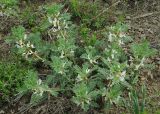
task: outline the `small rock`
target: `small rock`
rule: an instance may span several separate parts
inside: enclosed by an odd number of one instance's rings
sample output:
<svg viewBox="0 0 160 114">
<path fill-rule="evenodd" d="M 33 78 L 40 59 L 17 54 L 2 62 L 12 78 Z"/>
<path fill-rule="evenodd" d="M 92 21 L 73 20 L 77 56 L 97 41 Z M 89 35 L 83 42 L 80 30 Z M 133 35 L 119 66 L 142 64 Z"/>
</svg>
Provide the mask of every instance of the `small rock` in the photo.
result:
<svg viewBox="0 0 160 114">
<path fill-rule="evenodd" d="M 4 114 L 6 113 L 2 110 L 0 110 L 0 114 Z"/>
</svg>

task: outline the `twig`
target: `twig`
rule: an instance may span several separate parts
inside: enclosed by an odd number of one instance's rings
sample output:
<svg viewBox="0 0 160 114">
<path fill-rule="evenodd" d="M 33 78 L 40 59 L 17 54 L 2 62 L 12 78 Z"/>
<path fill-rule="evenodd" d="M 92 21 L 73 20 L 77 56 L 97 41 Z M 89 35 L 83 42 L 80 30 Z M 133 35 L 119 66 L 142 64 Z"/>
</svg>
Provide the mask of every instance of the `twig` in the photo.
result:
<svg viewBox="0 0 160 114">
<path fill-rule="evenodd" d="M 133 16 L 132 20 L 142 18 L 147 17 L 152 15 L 159 14 L 160 12 L 151 12 L 153 13 L 148 13 L 134 17 Z"/>
<path fill-rule="evenodd" d="M 106 12 L 111 8 L 117 5 L 122 1 L 119 0 L 113 4 L 109 7 L 101 11 L 101 13 L 100 13 L 95 17 L 90 20 L 94 20 L 100 16 L 104 13 Z"/>
<path fill-rule="evenodd" d="M 47 76 L 49 74 L 37 74 L 40 76 Z"/>
<path fill-rule="evenodd" d="M 51 95 L 50 94 L 48 91 L 48 97 L 47 101 L 48 99 L 47 106 L 47 110 L 46 108 L 48 114 L 49 112 L 50 100 Z"/>
</svg>

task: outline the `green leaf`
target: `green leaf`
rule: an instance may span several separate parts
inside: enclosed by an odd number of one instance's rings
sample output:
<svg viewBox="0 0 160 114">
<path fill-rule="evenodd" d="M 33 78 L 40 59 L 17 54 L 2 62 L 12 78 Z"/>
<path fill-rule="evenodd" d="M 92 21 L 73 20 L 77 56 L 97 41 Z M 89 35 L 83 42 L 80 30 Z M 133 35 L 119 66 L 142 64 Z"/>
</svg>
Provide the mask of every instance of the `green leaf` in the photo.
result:
<svg viewBox="0 0 160 114">
<path fill-rule="evenodd" d="M 25 77 L 27 77 L 24 82 L 23 86 L 19 89 L 19 92 L 23 93 L 24 92 L 29 91 L 37 87 L 37 82 L 38 80 L 37 73 L 33 71 L 28 71 L 27 76 Z"/>
<path fill-rule="evenodd" d="M 32 94 L 30 101 L 30 105 L 31 104 L 39 103 L 43 97 L 44 96 L 42 96 L 38 94 Z"/>
<path fill-rule="evenodd" d="M 131 49 L 134 55 L 134 57 L 142 59 L 144 57 L 148 57 L 152 56 L 156 54 L 156 50 L 151 48 L 150 49 L 150 45 L 148 41 L 144 41 L 141 43 L 136 43 L 132 44 Z"/>
<path fill-rule="evenodd" d="M 19 26 L 17 27 L 13 27 L 11 31 L 12 33 L 12 39 L 15 40 L 19 40 L 24 38 L 25 32 L 25 28 L 23 26 Z"/>
<path fill-rule="evenodd" d="M 47 14 L 50 16 L 53 16 L 60 12 L 60 10 L 61 10 L 63 6 L 62 5 L 54 4 L 53 5 L 47 6 L 46 7 Z"/>
<path fill-rule="evenodd" d="M 64 74 L 67 72 L 67 68 L 70 67 L 71 67 L 72 63 L 71 61 L 68 61 L 68 59 L 63 59 L 59 57 L 55 56 L 53 56 L 51 57 L 52 61 L 51 66 L 53 70 L 57 73 Z"/>
<path fill-rule="evenodd" d="M 8 6 L 12 6 L 16 5 L 19 1 L 20 0 L 0 0 L 0 4 L 7 5 Z"/>
<path fill-rule="evenodd" d="M 57 96 L 58 94 L 58 92 L 53 89 L 50 89 L 50 94 L 53 96 Z"/>
<path fill-rule="evenodd" d="M 134 114 L 139 114 L 139 109 L 138 96 L 136 91 L 132 91 L 131 96 L 133 104 Z"/>
</svg>

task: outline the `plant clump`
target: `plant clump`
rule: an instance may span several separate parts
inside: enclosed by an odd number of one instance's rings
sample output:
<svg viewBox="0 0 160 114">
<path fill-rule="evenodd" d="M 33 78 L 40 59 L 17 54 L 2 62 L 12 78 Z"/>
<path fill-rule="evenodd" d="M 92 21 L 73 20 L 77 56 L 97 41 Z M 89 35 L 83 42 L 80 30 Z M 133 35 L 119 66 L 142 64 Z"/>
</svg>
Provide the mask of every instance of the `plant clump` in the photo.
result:
<svg viewBox="0 0 160 114">
<path fill-rule="evenodd" d="M 57 97 L 63 95 L 68 98 L 78 106 L 82 108 L 85 112 L 91 109 L 102 108 L 100 107 L 108 108 L 114 105 L 122 105 L 125 99 L 123 96 L 125 92 L 129 93 L 134 90 L 134 86 L 138 81 L 138 77 L 141 70 L 147 64 L 146 60 L 155 54 L 157 50 L 150 48 L 149 43 L 145 39 L 138 43 L 134 42 L 134 40 L 128 33 L 128 26 L 122 22 L 118 22 L 110 26 L 106 26 L 106 30 L 102 30 L 101 38 L 98 38 L 96 33 L 91 33 L 88 27 L 84 28 L 79 27 L 70 20 L 72 15 L 65 10 L 63 5 L 53 4 L 41 6 L 39 10 L 42 14 L 42 19 L 34 28 L 29 29 L 22 25 L 12 27 L 11 32 L 7 37 L 6 42 L 11 45 L 15 53 L 23 59 L 24 61 L 29 62 L 32 67 L 39 62 L 47 67 L 52 72 L 46 75 L 45 79 L 41 79 L 39 76 L 39 72 L 33 69 L 24 72 L 22 67 L 21 71 L 15 66 L 13 64 L 13 73 L 11 64 L 2 74 L 6 76 L 16 77 L 17 80 L 21 80 L 22 75 L 26 77 L 23 81 L 22 85 L 17 83 L 19 93 L 23 95 L 29 92 L 32 92 L 30 103 L 35 105 L 43 99 L 51 98 L 49 96 Z M 74 11 L 75 11 L 76 6 L 75 0 L 72 0 L 72 4 Z M 81 17 L 82 16 L 79 12 L 74 12 Z M 9 73 L 11 71 L 11 75 L 5 73 Z M 13 82 L 12 78 L 8 77 Z M 5 84 L 0 84 L 2 87 Z"/>
</svg>

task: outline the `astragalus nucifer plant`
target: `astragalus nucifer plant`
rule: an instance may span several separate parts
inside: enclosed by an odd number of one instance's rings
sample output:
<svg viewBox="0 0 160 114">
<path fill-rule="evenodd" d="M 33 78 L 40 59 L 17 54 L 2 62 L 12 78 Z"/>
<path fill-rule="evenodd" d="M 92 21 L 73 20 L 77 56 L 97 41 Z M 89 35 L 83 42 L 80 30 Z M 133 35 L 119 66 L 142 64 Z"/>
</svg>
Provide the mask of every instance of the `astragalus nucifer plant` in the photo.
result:
<svg viewBox="0 0 160 114">
<path fill-rule="evenodd" d="M 118 105 L 121 101 L 124 90 L 132 90 L 133 86 L 133 82 L 137 76 L 142 67 L 146 64 L 146 59 L 151 56 L 155 54 L 155 50 L 150 48 L 149 44 L 146 40 L 139 43 L 132 43 L 133 39 L 127 35 L 127 26 L 120 22 L 110 27 L 108 27 L 108 31 L 105 32 L 102 39 L 97 39 L 94 43 L 86 45 L 78 41 L 78 27 L 71 22 L 70 18 L 70 14 L 65 12 L 62 5 L 53 4 L 42 7 L 42 9 L 45 15 L 44 17 L 43 23 L 39 23 L 39 28 L 36 33 L 28 33 L 23 26 L 13 27 L 12 32 L 8 39 L 9 42 L 13 45 L 15 50 L 17 54 L 20 54 L 27 62 L 28 60 L 32 63 L 36 63 L 37 61 L 41 61 L 52 69 L 52 73 L 44 80 L 38 78 L 38 73 L 33 70 L 28 72 L 28 77 L 25 81 L 19 92 L 24 93 L 30 91 L 32 92 L 32 96 L 31 103 L 36 102 L 45 97 L 47 98 L 49 95 L 58 96 L 60 93 L 66 95 L 75 103 L 86 111 L 91 108 L 98 107 L 102 105 L 109 106 L 113 104 Z M 49 38 L 49 40 L 45 40 L 41 38 L 43 32 L 45 32 Z M 97 101 L 101 99 L 101 102 Z"/>
</svg>

